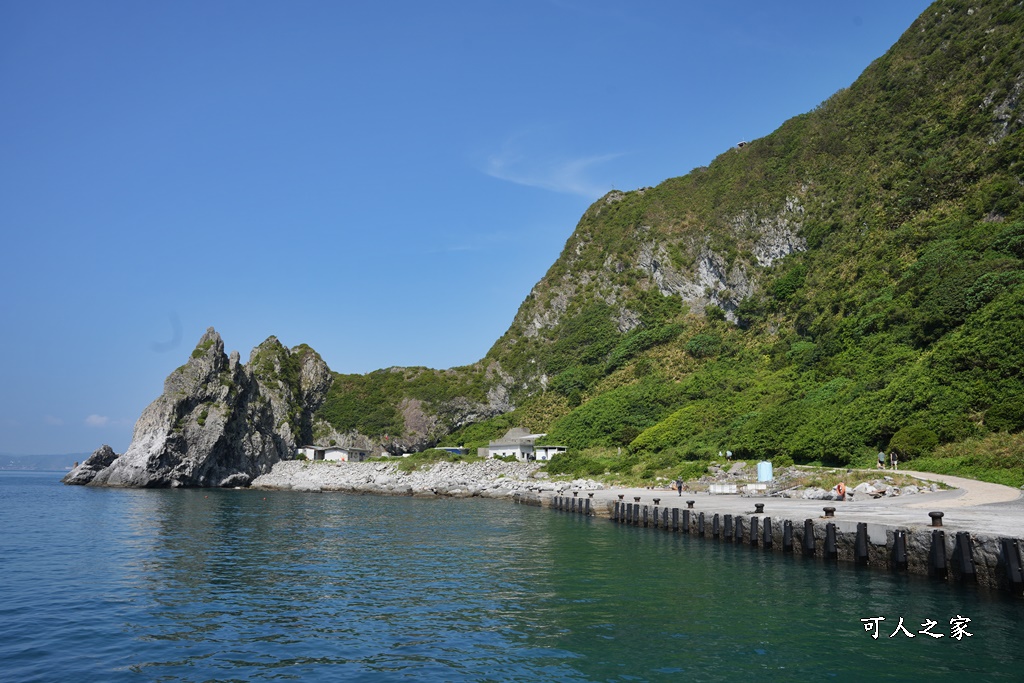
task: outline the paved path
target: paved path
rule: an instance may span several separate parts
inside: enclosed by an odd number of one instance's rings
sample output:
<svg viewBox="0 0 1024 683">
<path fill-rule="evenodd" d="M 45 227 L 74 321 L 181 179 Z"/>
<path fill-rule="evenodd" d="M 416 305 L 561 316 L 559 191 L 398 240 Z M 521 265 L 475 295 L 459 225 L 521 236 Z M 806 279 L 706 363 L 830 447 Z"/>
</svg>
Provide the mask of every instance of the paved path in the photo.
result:
<svg viewBox="0 0 1024 683">
<path fill-rule="evenodd" d="M 899 472 L 927 481 L 934 481 L 955 487 L 961 494 L 943 504 L 947 507 L 967 507 L 1016 501 L 1021 498 L 1022 491 L 1012 487 L 969 479 L 948 475 L 938 474 L 910 470 Z M 928 504 L 914 503 L 909 507 L 920 507 Z"/>
<path fill-rule="evenodd" d="M 694 512 L 741 514 L 754 514 L 754 503 L 765 503 L 764 515 L 796 519 L 823 516 L 823 507 L 835 507 L 837 520 L 848 522 L 865 522 L 905 528 L 930 526 L 929 510 L 945 512 L 943 522 L 948 534 L 966 530 L 974 535 L 983 534 L 1024 539 L 1024 500 L 1020 489 L 946 475 L 901 470 L 899 473 L 958 487 L 950 490 L 875 499 L 856 499 L 844 502 L 772 497 L 749 497 L 737 495 L 714 495 L 683 492 L 682 496 L 669 489 L 615 488 L 594 492 L 594 501 L 614 502 L 621 493 L 625 502 L 633 502 L 633 497 L 640 497 L 640 503 L 652 504 L 655 497 L 664 505 L 683 508 L 686 500 L 695 500 Z"/>
</svg>

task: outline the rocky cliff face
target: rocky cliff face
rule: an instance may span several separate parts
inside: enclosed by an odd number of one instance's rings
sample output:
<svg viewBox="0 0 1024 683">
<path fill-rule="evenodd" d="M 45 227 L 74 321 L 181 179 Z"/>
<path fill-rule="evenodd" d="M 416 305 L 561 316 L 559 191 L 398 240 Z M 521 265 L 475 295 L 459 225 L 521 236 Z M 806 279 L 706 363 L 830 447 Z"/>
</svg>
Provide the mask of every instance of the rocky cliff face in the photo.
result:
<svg viewBox="0 0 1024 683">
<path fill-rule="evenodd" d="M 292 457 L 299 442 L 310 439 L 312 414 L 323 401 L 331 382 L 331 373 L 321 357 L 304 345 L 289 350 L 272 336 L 251 352 L 249 364 L 241 364 L 237 351 L 227 358 L 221 336 L 212 328 L 207 329 L 186 364 L 176 369 L 165 381 L 163 394 L 147 407 L 136 424 L 130 446 L 124 454 L 113 457 L 109 447 L 102 448 L 64 479 L 65 483 L 123 487 L 223 487 L 247 485 L 254 477 L 269 471 L 273 463 Z"/>
</svg>

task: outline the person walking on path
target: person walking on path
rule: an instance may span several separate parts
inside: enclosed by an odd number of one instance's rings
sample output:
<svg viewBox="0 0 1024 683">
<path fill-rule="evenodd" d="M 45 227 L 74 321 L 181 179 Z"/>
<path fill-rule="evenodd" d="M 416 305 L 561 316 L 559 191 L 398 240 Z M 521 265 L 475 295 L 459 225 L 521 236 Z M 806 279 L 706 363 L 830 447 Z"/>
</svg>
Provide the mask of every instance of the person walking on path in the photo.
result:
<svg viewBox="0 0 1024 683">
<path fill-rule="evenodd" d="M 683 488 L 683 482 L 682 478 L 678 478 L 675 482 L 676 488 L 678 492 L 678 496 L 681 496 Z"/>
<path fill-rule="evenodd" d="M 886 470 L 885 463 L 885 456 L 884 452 L 880 450 L 877 457 L 877 468 L 882 470 Z"/>
<path fill-rule="evenodd" d="M 890 454 L 890 459 L 893 471 L 898 470 L 898 457 L 896 452 L 893 450 Z"/>
</svg>

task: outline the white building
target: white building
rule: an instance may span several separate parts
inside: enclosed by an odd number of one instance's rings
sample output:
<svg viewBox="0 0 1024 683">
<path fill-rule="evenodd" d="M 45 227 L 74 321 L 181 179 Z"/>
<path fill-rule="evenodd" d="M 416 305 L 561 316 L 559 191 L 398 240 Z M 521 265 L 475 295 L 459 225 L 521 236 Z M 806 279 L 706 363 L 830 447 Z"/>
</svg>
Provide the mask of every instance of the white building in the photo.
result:
<svg viewBox="0 0 1024 683">
<path fill-rule="evenodd" d="M 307 460 L 316 461 L 363 462 L 369 458 L 369 450 L 355 447 L 325 446 L 304 446 L 298 449 L 298 453 L 305 456 Z"/>
<path fill-rule="evenodd" d="M 535 446 L 535 456 L 537 461 L 549 461 L 553 455 L 566 452 L 567 450 L 565 446 L 549 445 L 542 446 Z"/>
<path fill-rule="evenodd" d="M 523 428 L 511 428 L 504 436 L 497 440 L 489 443 L 486 449 L 486 458 L 515 456 L 518 461 L 535 460 L 537 457 L 535 453 L 535 441 L 547 434 L 532 434 Z"/>
</svg>

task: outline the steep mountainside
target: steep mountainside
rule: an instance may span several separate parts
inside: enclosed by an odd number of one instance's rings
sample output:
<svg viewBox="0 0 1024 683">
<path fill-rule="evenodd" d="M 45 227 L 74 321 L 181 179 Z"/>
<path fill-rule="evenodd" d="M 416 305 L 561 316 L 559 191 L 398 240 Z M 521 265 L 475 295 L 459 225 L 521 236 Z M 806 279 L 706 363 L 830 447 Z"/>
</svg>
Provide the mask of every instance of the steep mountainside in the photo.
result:
<svg viewBox="0 0 1024 683">
<path fill-rule="evenodd" d="M 548 422 L 531 426 L 576 449 L 592 446 L 629 446 L 632 453 L 673 451 L 689 458 L 729 448 L 744 455 L 844 462 L 891 445 L 926 454 L 938 444 L 1024 426 L 1021 259 L 1024 254 L 1024 132 L 1024 11 L 1019 2 L 937 2 L 849 88 L 836 94 L 812 112 L 791 119 L 773 134 L 722 154 L 710 166 L 652 188 L 608 194 L 586 212 L 561 255 L 520 308 L 511 327 L 486 356 L 501 368 L 514 401 Z"/>
<path fill-rule="evenodd" d="M 194 357 L 141 418 L 130 450 L 100 470 L 93 482 L 116 485 L 241 484 L 307 439 L 404 451 L 435 444 L 481 446 L 511 426 L 524 426 L 570 448 L 559 467 L 654 475 L 729 448 L 739 456 L 839 463 L 867 462 L 880 447 L 923 459 L 952 445 L 967 460 L 992 447 L 994 435 L 1015 435 L 1024 425 L 1024 2 L 939 0 L 852 85 L 764 138 L 724 152 L 708 166 L 650 188 L 607 194 L 586 211 L 558 259 L 522 304 L 510 327 L 478 364 L 447 370 L 392 368 L 363 375 L 332 375 L 309 348 L 283 349 L 273 338 L 257 349 L 246 367 L 225 359 L 219 338 L 204 338 Z"/>
</svg>

